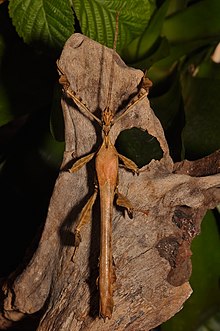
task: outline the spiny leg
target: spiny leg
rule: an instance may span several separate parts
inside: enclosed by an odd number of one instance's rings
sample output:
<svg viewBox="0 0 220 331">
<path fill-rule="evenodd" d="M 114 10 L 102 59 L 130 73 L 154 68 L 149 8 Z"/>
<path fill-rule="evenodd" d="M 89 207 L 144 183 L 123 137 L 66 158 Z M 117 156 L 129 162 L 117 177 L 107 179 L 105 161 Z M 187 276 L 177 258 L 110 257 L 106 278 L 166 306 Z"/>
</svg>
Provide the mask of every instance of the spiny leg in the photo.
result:
<svg viewBox="0 0 220 331">
<path fill-rule="evenodd" d="M 138 103 L 148 95 L 149 91 L 149 87 L 152 86 L 152 82 L 146 77 L 145 76 L 142 78 L 142 82 L 141 89 L 144 89 L 144 92 L 143 92 L 140 90 L 137 95 L 134 96 L 128 105 L 122 113 L 117 117 L 113 120 L 113 124 L 120 120 Z"/>
<path fill-rule="evenodd" d="M 88 114 L 101 126 L 102 126 L 102 124 L 101 120 L 92 113 L 89 109 L 82 101 L 81 97 L 76 96 L 75 92 L 69 88 L 66 91 L 65 89 L 66 94 L 71 98 L 72 98 L 75 103 L 78 107 L 80 107 Z"/>
<path fill-rule="evenodd" d="M 130 159 L 117 152 L 117 155 L 122 162 L 124 163 L 124 167 L 130 170 L 135 174 L 138 174 L 139 172 L 138 166 Z"/>
<path fill-rule="evenodd" d="M 131 219 L 133 216 L 133 207 L 131 203 L 128 198 L 121 194 L 118 190 L 118 188 L 116 188 L 115 194 L 117 198 L 116 199 L 116 203 L 117 205 L 127 209 L 128 214 Z M 119 158 L 124 164 L 124 168 L 125 168 L 132 171 L 134 175 L 135 174 L 138 174 L 139 172 L 138 166 L 137 166 L 135 162 L 134 162 L 130 159 L 120 154 L 116 151 Z"/>
<path fill-rule="evenodd" d="M 146 209 L 133 207 L 133 206 L 129 199 L 128 198 L 117 191 L 116 192 L 116 197 L 117 195 L 116 202 L 117 205 L 126 209 L 130 218 L 133 218 L 133 212 L 139 212 L 145 215 L 146 217 L 149 213 L 149 210 Z"/>
<path fill-rule="evenodd" d="M 70 88 L 70 84 L 66 76 L 62 70 L 59 65 L 59 63 L 57 60 L 57 65 L 58 71 L 60 75 L 59 82 L 63 87 L 63 89 L 67 96 L 72 99 L 79 108 L 81 107 L 84 111 L 88 114 L 100 125 L 102 125 L 102 124 L 101 120 L 92 113 L 89 109 L 82 101 L 81 97 L 77 96 L 75 92 Z"/>
<path fill-rule="evenodd" d="M 117 205 L 126 209 L 130 218 L 133 218 L 133 206 L 129 199 L 116 190 L 116 203 Z"/>
<path fill-rule="evenodd" d="M 139 92 L 131 101 L 122 114 L 118 115 L 120 116 L 114 120 L 114 123 L 121 119 L 124 116 L 131 110 L 133 106 L 134 106 L 144 98 L 146 97 L 149 91 L 149 89 L 152 85 L 152 83 L 148 78 L 144 76 L 142 82 L 142 86 L 140 87 L 144 88 L 145 92 Z M 134 209 L 129 199 L 123 195 L 116 189 L 116 197 L 117 195 L 116 203 L 117 205 L 127 209 L 128 214 L 130 218 L 132 218 Z M 139 172 L 138 166 L 133 161 L 117 152 L 117 154 L 120 160 L 124 163 L 124 167 L 130 170 L 134 173 L 138 174 Z M 142 212 L 143 211 L 135 209 L 138 211 Z M 146 210 L 144 213 L 146 214 Z"/>
<path fill-rule="evenodd" d="M 72 260 L 74 256 L 77 248 L 79 247 L 81 240 L 82 240 L 80 231 L 83 226 L 91 221 L 92 217 L 92 208 L 96 199 L 98 190 L 98 188 L 99 187 L 95 186 L 95 190 L 93 194 L 88 201 L 81 211 L 79 216 L 77 222 L 78 223 L 74 231 L 74 239 L 75 237 L 74 246 L 75 246 L 74 251 L 72 258 Z"/>
<path fill-rule="evenodd" d="M 74 239 L 75 237 L 74 245 L 75 247 L 74 252 L 72 258 L 72 260 L 74 256 L 76 251 L 81 241 L 81 236 L 80 232 L 81 228 L 91 220 L 92 216 L 92 208 L 97 196 L 98 187 L 96 185 L 95 187 L 95 191 L 86 204 L 83 208 L 78 218 L 77 225 L 74 231 Z M 73 166 L 69 169 L 69 172 L 73 173 L 77 171 L 81 168 L 86 164 L 94 157 L 95 153 L 91 153 L 91 154 L 85 156 L 76 161 Z"/>
<path fill-rule="evenodd" d="M 62 70 L 59 65 L 59 61 L 57 60 L 56 62 L 59 75 L 60 75 L 59 79 L 59 83 L 63 86 L 64 91 L 68 90 L 68 89 L 70 86 L 70 84 L 66 76 Z"/>
<path fill-rule="evenodd" d="M 94 153 L 96 152 L 92 153 L 80 158 L 81 159 L 77 160 L 69 170 L 69 172 L 73 173 L 78 171 L 80 169 L 86 164 L 94 157 L 96 153 Z"/>
</svg>

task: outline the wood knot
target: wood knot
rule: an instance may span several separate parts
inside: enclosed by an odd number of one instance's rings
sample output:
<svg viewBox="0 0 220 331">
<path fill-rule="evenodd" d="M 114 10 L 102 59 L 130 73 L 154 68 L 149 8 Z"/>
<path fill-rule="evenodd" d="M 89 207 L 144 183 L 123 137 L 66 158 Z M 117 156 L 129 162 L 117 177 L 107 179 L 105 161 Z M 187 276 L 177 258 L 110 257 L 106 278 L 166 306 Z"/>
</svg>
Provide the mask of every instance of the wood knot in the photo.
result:
<svg viewBox="0 0 220 331">
<path fill-rule="evenodd" d="M 190 259 L 191 253 L 190 246 L 188 242 L 183 240 L 181 237 L 169 236 L 163 238 L 157 243 L 156 247 L 161 257 L 165 258 L 169 262 L 171 269 L 167 276 L 167 280 L 171 285 L 175 286 L 179 286 L 188 281 L 191 275 L 192 268 Z"/>
</svg>

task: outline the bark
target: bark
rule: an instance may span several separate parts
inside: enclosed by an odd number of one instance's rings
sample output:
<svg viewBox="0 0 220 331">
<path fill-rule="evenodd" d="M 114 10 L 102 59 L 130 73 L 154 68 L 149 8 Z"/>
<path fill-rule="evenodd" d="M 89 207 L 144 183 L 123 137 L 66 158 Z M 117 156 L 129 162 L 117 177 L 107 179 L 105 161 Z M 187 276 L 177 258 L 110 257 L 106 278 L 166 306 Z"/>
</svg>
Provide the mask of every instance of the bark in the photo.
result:
<svg viewBox="0 0 220 331">
<path fill-rule="evenodd" d="M 214 208 L 220 201 L 220 184 L 219 165 L 213 172 L 210 159 L 205 171 L 198 163 L 191 161 L 191 167 L 197 164 L 193 173 L 189 173 L 184 162 L 174 166 L 171 158 L 161 125 L 151 109 L 146 97 L 113 126 L 110 134 L 113 144 L 121 131 L 133 127 L 146 130 L 158 140 L 163 151 L 161 160 L 153 160 L 142 168 L 139 175 L 135 175 L 121 167 L 119 171 L 119 191 L 131 201 L 134 208 L 134 216 L 131 220 L 122 208 L 114 207 L 113 224 L 113 252 L 116 276 L 114 295 L 114 309 L 112 319 L 105 322 L 98 317 L 98 290 L 96 284 L 98 273 L 100 215 L 98 198 L 94 206 L 92 222 L 85 225 L 82 231 L 82 241 L 74 256 L 74 229 L 80 211 L 93 193 L 95 176 L 94 160 L 75 173 L 68 172 L 75 159 L 97 150 L 101 142 L 101 128 L 82 109 L 78 109 L 69 99 L 63 99 L 62 104 L 65 123 L 65 134 L 66 148 L 60 173 L 57 179 L 51 199 L 45 224 L 38 246 L 32 258 L 24 267 L 22 271 L 17 271 L 6 280 L 2 287 L 3 295 L 0 327 L 5 329 L 28 316 L 41 316 L 37 331 L 95 330 L 149 330 L 169 319 L 180 310 L 192 291 L 188 281 L 191 273 L 190 246 L 193 239 L 199 233 L 201 220 L 207 209 Z M 70 83 L 71 87 L 87 106 L 98 117 L 106 105 L 111 68 L 112 50 L 105 47 L 79 34 L 75 34 L 66 42 L 59 64 Z M 111 110 L 120 111 L 139 90 L 143 72 L 127 67 L 118 56 L 114 53 L 114 79 L 111 96 Z M 215 154 L 215 160 L 219 164 L 219 154 Z"/>
</svg>

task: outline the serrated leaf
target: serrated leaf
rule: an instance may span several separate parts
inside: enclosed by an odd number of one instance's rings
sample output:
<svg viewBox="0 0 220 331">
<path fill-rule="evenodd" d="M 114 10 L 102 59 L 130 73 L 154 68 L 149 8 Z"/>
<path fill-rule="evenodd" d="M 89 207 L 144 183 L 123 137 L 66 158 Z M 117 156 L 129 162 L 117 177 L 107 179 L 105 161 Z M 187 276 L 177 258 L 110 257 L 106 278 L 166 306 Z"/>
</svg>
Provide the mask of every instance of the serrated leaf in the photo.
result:
<svg viewBox="0 0 220 331">
<path fill-rule="evenodd" d="M 116 0 L 108 1 L 110 0 L 72 0 L 73 6 L 81 27 L 83 33 L 89 37 L 107 46 L 112 48 L 115 34 L 116 13 L 119 11 L 119 30 L 117 46 L 117 51 L 119 51 L 135 37 L 143 32 L 148 23 L 155 6 L 155 0 L 143 0 L 140 6 L 140 1 L 136 0 L 128 0 L 123 2 Z"/>
<path fill-rule="evenodd" d="M 32 43 L 39 42 L 47 45 L 53 48 L 62 47 L 66 40 L 74 31 L 74 19 L 69 1 L 52 0 L 54 1 L 46 0 L 13 0 L 9 2 L 9 13 L 12 19 L 13 25 L 14 25 L 19 36 L 23 38 L 26 43 Z"/>
</svg>

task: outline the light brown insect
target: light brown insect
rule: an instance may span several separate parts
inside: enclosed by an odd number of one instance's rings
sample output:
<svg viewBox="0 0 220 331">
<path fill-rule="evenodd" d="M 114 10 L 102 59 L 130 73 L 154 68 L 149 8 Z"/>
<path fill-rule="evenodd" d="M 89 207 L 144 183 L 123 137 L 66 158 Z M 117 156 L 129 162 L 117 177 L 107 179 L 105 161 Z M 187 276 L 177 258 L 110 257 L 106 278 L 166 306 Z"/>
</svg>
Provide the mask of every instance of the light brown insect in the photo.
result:
<svg viewBox="0 0 220 331">
<path fill-rule="evenodd" d="M 101 119 L 96 117 L 81 100 L 71 88 L 69 83 L 65 75 L 62 71 L 58 63 L 58 68 L 60 75 L 59 81 L 67 97 L 71 98 L 78 107 L 90 115 L 102 128 L 102 138 L 103 140 L 98 152 L 87 155 L 75 162 L 73 166 L 69 171 L 74 172 L 78 170 L 87 163 L 95 156 L 95 163 L 96 175 L 98 184 L 95 188 L 94 193 L 83 208 L 79 216 L 78 223 L 75 229 L 75 249 L 79 246 L 81 239 L 80 231 L 83 225 L 88 222 L 91 218 L 92 207 L 99 191 L 100 203 L 100 209 L 101 217 L 99 273 L 98 283 L 99 289 L 99 310 L 100 316 L 104 319 L 111 318 L 114 304 L 113 301 L 113 283 L 115 279 L 112 256 L 112 226 L 113 204 L 115 194 L 117 197 L 116 203 L 121 206 L 126 207 L 130 215 L 132 214 L 132 208 L 131 204 L 126 197 L 122 196 L 118 191 L 117 187 L 118 183 L 118 177 L 119 159 L 123 162 L 125 167 L 134 173 L 138 173 L 138 167 L 133 161 L 118 153 L 115 147 L 111 142 L 109 133 L 113 125 L 117 121 L 128 112 L 141 100 L 148 94 L 148 90 L 152 83 L 145 77 L 142 82 L 142 88 L 138 94 L 134 97 L 119 117 L 115 118 L 115 111 L 110 109 L 111 93 L 113 81 L 114 57 L 116 47 L 118 24 L 118 16 L 116 22 L 116 28 L 114 44 L 114 49 L 112 55 L 112 63 L 106 107 L 102 112 Z"/>
</svg>

